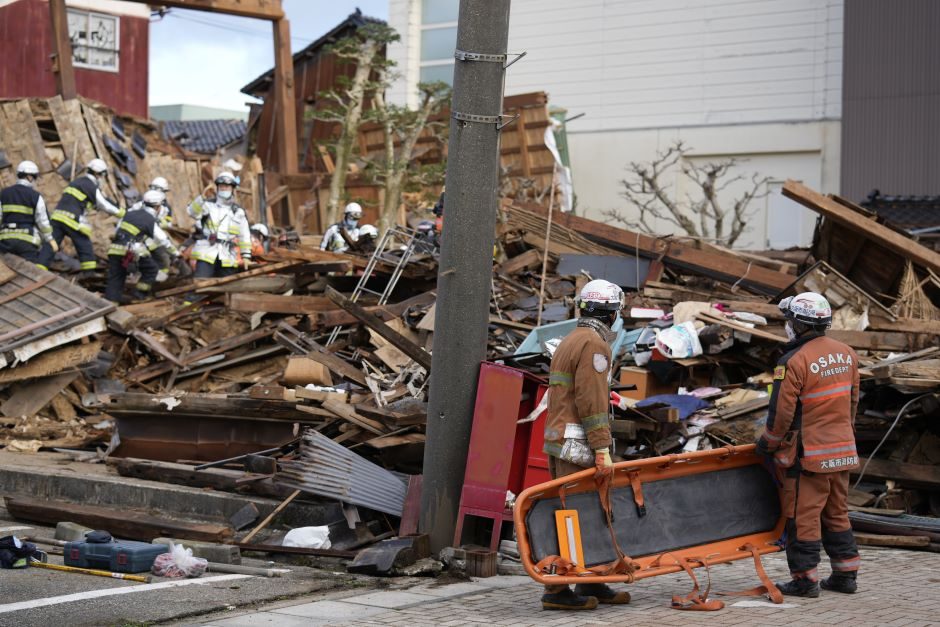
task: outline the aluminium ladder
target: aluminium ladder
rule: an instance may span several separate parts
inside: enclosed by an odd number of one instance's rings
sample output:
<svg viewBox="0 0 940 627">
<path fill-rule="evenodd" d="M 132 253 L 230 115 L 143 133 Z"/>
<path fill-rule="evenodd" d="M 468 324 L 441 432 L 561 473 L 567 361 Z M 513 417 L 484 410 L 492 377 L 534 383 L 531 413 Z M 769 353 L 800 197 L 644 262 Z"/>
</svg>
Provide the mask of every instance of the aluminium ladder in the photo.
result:
<svg viewBox="0 0 940 627">
<path fill-rule="evenodd" d="M 370 294 L 378 297 L 378 305 L 385 305 L 393 292 L 405 266 L 415 251 L 416 239 L 418 235 L 416 230 L 396 225 L 387 229 L 380 239 L 361 276 L 350 298 L 351 302 L 357 302 L 360 295 L 364 293 Z M 393 266 L 393 270 L 385 287 L 380 293 L 365 287 L 375 271 L 376 265 L 380 262 Z M 331 332 L 325 345 L 330 346 L 345 329 L 341 326 L 335 326 Z M 396 249 L 396 242 L 401 242 L 400 248 Z"/>
</svg>

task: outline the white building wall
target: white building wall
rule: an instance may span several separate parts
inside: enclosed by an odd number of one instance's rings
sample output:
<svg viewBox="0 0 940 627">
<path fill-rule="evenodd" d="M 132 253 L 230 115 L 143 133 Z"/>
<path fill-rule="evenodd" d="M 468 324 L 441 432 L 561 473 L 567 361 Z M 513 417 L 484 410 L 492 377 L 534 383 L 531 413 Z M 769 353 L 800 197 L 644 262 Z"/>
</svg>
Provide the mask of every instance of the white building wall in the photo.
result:
<svg viewBox="0 0 940 627">
<path fill-rule="evenodd" d="M 509 52 L 527 52 L 527 56 L 507 71 L 506 94 L 547 91 L 551 104 L 585 116 L 567 126 L 579 213 L 598 219 L 605 210 L 631 211 L 619 194 L 625 166 L 632 161 L 647 161 L 678 139 L 692 148 L 692 160 L 726 157 L 742 158 L 741 174 L 767 176 L 778 182 L 792 177 L 827 192 L 838 191 L 842 48 L 842 0 L 516 0 L 512 0 Z M 809 243 L 813 220 L 787 199 L 770 198 L 755 200 L 755 213 L 749 233 L 737 245 L 760 248 L 768 244 Z M 395 101 L 413 104 L 419 54 L 421 0 L 390 0 L 389 23 L 402 34 L 402 42 L 388 49 L 405 77 L 388 94 Z M 679 176 L 672 186 L 678 198 L 684 198 L 683 182 Z M 660 224 L 663 234 L 676 230 L 669 224 Z M 781 233 L 781 225 L 800 234 Z M 723 196 L 730 200 L 734 189 Z"/>
</svg>

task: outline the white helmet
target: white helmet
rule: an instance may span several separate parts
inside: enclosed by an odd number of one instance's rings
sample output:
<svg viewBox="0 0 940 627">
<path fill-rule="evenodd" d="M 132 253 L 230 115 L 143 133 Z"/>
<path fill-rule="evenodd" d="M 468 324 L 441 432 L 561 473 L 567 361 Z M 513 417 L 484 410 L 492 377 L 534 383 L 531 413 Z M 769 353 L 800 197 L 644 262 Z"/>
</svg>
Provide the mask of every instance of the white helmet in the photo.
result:
<svg viewBox="0 0 940 627">
<path fill-rule="evenodd" d="M 103 160 L 99 158 L 95 158 L 90 161 L 87 166 L 87 170 L 96 176 L 100 176 L 108 174 L 108 169 L 107 165 Z"/>
<path fill-rule="evenodd" d="M 377 239 L 378 235 L 378 231 L 376 227 L 370 224 L 366 224 L 359 228 L 359 238 L 367 237 L 373 239 Z"/>
<path fill-rule="evenodd" d="M 265 224 L 257 223 L 251 226 L 250 230 L 258 232 L 265 238 L 269 238 L 269 231 Z"/>
<path fill-rule="evenodd" d="M 784 298 L 778 306 L 786 318 L 812 326 L 820 326 L 824 325 L 828 328 L 832 321 L 832 309 L 826 298 L 816 292 L 804 292 L 792 297 Z"/>
<path fill-rule="evenodd" d="M 159 207 L 164 203 L 166 196 L 162 191 L 153 189 L 146 191 L 143 195 L 143 204 L 153 207 Z"/>
<path fill-rule="evenodd" d="M 583 287 L 577 300 L 577 304 L 582 311 L 591 313 L 597 311 L 620 311 L 623 306 L 623 292 L 620 287 L 608 281 L 601 279 L 596 279 L 589 282 Z"/>
<path fill-rule="evenodd" d="M 152 190 L 158 190 L 164 193 L 168 193 L 170 188 L 167 179 L 157 176 L 159 177 L 154 178 L 149 187 Z"/>
<path fill-rule="evenodd" d="M 25 160 L 19 163 L 16 170 L 18 177 L 22 178 L 24 176 L 28 175 L 38 177 L 39 175 L 39 170 L 37 166 L 33 161 Z"/>
<path fill-rule="evenodd" d="M 225 184 L 234 186 L 238 186 L 238 181 L 232 173 L 227 171 L 224 171 L 218 174 L 214 182 L 216 185 Z"/>
<path fill-rule="evenodd" d="M 361 205 L 355 202 L 351 202 L 346 205 L 344 212 L 344 216 L 350 216 L 356 219 L 361 219 L 363 211 Z"/>
</svg>

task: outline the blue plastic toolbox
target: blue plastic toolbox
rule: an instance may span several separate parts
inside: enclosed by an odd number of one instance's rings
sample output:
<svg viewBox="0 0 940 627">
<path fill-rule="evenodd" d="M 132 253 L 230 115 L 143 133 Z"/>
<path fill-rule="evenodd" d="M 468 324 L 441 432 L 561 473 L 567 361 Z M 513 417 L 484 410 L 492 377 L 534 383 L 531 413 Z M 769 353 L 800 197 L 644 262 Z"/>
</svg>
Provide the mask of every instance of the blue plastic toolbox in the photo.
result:
<svg viewBox="0 0 940 627">
<path fill-rule="evenodd" d="M 158 555 L 169 552 L 168 545 L 122 540 L 113 540 L 108 543 L 93 543 L 85 541 L 67 542 L 64 548 L 64 565 L 86 568 L 98 569 L 121 573 L 136 573 L 149 571 Z"/>
</svg>

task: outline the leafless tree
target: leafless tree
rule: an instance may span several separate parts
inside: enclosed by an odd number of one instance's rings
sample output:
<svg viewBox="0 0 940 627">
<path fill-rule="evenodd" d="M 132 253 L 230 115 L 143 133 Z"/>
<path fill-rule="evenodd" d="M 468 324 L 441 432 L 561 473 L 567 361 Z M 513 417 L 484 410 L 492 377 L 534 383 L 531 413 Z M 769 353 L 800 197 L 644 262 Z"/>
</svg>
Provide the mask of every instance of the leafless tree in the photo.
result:
<svg viewBox="0 0 940 627">
<path fill-rule="evenodd" d="M 650 233 L 656 233 L 654 219 L 676 225 L 686 234 L 731 247 L 747 229 L 748 218 L 754 213 L 747 210 L 754 199 L 765 197 L 769 192 L 766 185 L 771 177 L 761 177 L 755 173 L 749 178 L 741 174 L 731 174 L 742 162 L 733 158 L 697 165 L 684 158 L 690 150 L 682 141 L 678 142 L 658 154 L 651 162 L 631 162 L 627 168 L 628 177 L 622 180 L 623 189 L 622 196 L 638 210 L 638 216 L 632 219 L 617 209 L 604 212 L 605 217 L 631 228 Z M 663 181 L 664 176 L 678 166 L 682 174 L 697 186 L 696 195 L 687 194 L 684 203 L 672 197 Z M 719 198 L 721 192 L 738 181 L 748 181 L 748 188 L 728 204 Z"/>
</svg>

